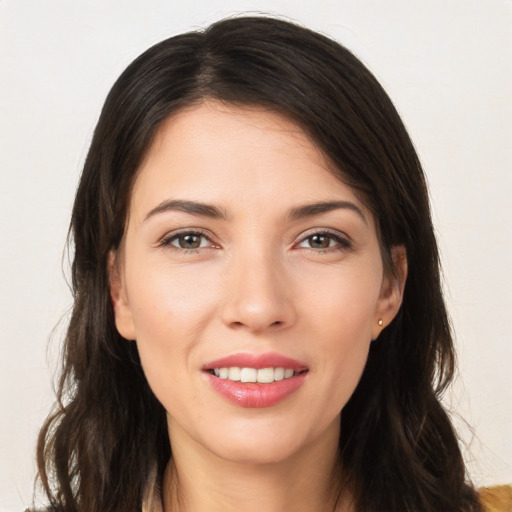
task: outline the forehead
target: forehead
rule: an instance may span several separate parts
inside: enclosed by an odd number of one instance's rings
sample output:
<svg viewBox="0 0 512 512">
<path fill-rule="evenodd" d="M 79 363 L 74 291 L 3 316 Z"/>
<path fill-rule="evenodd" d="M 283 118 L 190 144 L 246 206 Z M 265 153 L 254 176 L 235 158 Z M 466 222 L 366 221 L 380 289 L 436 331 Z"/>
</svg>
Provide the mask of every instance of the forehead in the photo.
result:
<svg viewBox="0 0 512 512">
<path fill-rule="evenodd" d="M 160 127 L 140 169 L 133 189 L 131 208 L 142 207 L 142 203 L 158 202 L 176 196 L 200 201 L 225 203 L 232 206 L 251 205 L 256 199 L 260 204 L 277 201 L 283 204 L 295 201 L 322 201 L 336 199 L 341 195 L 361 204 L 353 189 L 336 177 L 326 157 L 297 124 L 280 114 L 262 107 L 248 106 L 234 106 L 212 101 L 207 101 L 184 109 L 170 116 Z"/>
</svg>

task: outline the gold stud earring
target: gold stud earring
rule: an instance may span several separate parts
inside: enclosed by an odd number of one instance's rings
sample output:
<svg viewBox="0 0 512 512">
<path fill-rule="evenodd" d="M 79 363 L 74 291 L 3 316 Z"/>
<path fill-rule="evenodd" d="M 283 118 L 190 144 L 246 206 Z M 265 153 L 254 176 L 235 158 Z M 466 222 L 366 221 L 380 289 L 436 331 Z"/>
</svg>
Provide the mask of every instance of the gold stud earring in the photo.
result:
<svg viewBox="0 0 512 512">
<path fill-rule="evenodd" d="M 378 320 L 378 325 L 381 326 L 383 325 L 383 320 L 381 319 Z"/>
</svg>

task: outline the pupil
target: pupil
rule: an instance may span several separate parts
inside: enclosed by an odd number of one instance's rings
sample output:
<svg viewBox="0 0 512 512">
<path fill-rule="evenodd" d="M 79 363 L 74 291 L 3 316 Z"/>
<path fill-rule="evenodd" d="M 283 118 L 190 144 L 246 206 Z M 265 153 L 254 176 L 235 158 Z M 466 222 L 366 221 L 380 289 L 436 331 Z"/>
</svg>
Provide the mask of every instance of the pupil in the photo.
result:
<svg viewBox="0 0 512 512">
<path fill-rule="evenodd" d="M 180 246 L 183 248 L 198 248 L 200 244 L 200 237 L 196 235 L 188 234 L 190 235 L 185 235 L 180 238 Z"/>
</svg>

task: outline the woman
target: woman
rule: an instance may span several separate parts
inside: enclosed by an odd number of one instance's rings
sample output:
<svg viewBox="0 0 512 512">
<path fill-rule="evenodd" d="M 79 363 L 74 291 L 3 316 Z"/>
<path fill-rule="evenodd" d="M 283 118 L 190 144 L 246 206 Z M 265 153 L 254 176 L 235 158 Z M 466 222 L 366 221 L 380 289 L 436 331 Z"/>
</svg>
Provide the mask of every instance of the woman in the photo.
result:
<svg viewBox="0 0 512 512">
<path fill-rule="evenodd" d="M 41 431 L 38 449 L 39 475 L 52 505 L 56 511 L 227 510 L 446 511 L 481 511 L 476 492 L 468 482 L 456 435 L 438 399 L 453 377 L 454 357 L 449 325 L 441 291 L 438 256 L 421 165 L 399 116 L 378 82 L 350 52 L 328 38 L 284 21 L 260 17 L 222 20 L 205 30 L 171 38 L 149 49 L 127 68 L 109 94 L 97 126 L 78 189 L 72 216 L 74 308 L 66 340 L 58 406 Z"/>
</svg>

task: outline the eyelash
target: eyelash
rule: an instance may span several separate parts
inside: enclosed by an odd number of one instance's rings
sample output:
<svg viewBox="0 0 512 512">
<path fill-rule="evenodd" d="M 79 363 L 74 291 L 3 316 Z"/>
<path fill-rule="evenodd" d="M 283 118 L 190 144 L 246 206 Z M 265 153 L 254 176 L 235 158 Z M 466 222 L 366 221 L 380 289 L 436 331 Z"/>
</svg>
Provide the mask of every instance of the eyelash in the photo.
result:
<svg viewBox="0 0 512 512">
<path fill-rule="evenodd" d="M 214 248 L 219 248 L 212 241 L 210 237 L 206 235 L 204 231 L 198 229 L 194 230 L 186 230 L 169 234 L 162 238 L 158 244 L 159 247 L 166 248 L 171 248 L 172 250 L 187 254 L 196 253 L 201 249 Z M 316 236 L 326 237 L 330 240 L 329 245 L 333 240 L 336 245 L 323 248 L 303 247 L 307 250 L 316 254 L 329 253 L 339 251 L 345 251 L 352 248 L 351 242 L 345 237 L 336 232 L 324 229 L 312 231 L 297 242 L 293 247 L 299 247 L 304 243 Z M 205 240 L 210 244 L 201 248 L 202 240 L 199 247 L 191 248 L 184 248 L 173 245 L 173 242 L 187 236 L 200 237 Z"/>
</svg>

